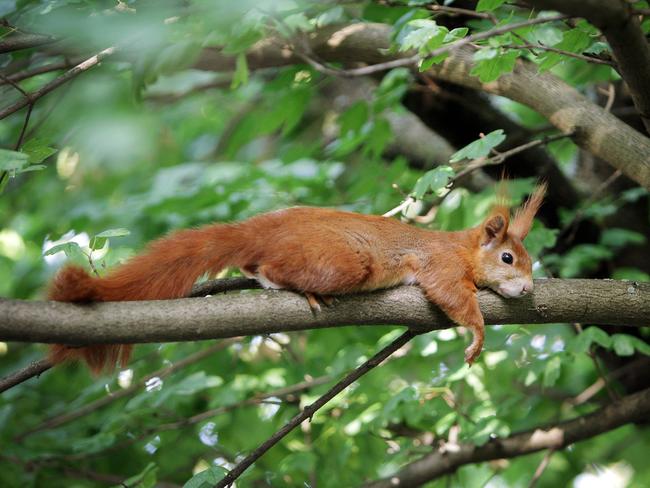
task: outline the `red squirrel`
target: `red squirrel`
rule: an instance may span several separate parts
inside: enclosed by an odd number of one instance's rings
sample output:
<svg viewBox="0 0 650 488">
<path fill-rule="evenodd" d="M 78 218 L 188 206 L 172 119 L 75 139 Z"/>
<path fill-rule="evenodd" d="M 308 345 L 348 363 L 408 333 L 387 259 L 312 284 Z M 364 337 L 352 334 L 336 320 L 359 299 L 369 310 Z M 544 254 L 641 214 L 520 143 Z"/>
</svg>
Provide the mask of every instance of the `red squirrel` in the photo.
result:
<svg viewBox="0 0 650 488">
<path fill-rule="evenodd" d="M 439 307 L 455 322 L 470 329 L 474 339 L 465 352 L 465 361 L 471 365 L 481 352 L 484 339 L 484 322 L 476 296 L 477 288 L 489 288 L 506 298 L 520 297 L 533 290 L 531 259 L 522 243 L 542 202 L 546 187 L 540 184 L 511 220 L 509 208 L 498 204 L 481 225 L 463 231 L 447 232 L 426 230 L 403 223 L 395 219 L 323 208 L 297 207 L 261 214 L 239 223 L 209 225 L 196 229 L 180 230 L 151 243 L 145 251 L 112 270 L 105 277 L 91 277 L 82 267 L 71 265 L 64 267 L 52 280 L 48 296 L 51 300 L 70 302 L 153 300 L 186 297 L 198 277 L 206 273 L 215 274 L 227 267 L 238 267 L 245 276 L 256 278 L 265 288 L 294 290 L 305 294 L 313 308 L 316 304 L 315 295 L 324 297 L 389 288 L 402 284 L 419 285 L 429 300 Z M 129 359 L 133 345 L 92 345 L 84 347 L 52 345 L 49 358 L 54 364 L 71 359 L 82 359 L 95 374 L 120 362 L 124 367 Z"/>
</svg>

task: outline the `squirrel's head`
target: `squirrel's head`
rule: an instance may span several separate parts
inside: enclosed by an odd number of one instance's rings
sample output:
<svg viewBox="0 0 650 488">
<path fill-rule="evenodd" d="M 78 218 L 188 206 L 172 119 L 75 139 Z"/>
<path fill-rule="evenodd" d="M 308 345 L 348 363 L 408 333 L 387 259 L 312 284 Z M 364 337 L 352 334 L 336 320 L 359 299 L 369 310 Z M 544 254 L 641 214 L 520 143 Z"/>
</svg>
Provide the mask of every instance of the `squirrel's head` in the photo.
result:
<svg viewBox="0 0 650 488">
<path fill-rule="evenodd" d="M 542 202 L 547 186 L 543 184 L 536 187 L 533 193 L 523 206 L 516 211 L 514 217 L 510 219 L 509 210 L 504 206 L 497 206 L 478 229 L 480 234 L 476 258 L 475 277 L 476 284 L 481 287 L 487 287 L 507 298 L 514 298 L 523 296 L 533 290 L 532 271 L 531 259 L 522 242 L 530 230 L 534 217 Z"/>
</svg>

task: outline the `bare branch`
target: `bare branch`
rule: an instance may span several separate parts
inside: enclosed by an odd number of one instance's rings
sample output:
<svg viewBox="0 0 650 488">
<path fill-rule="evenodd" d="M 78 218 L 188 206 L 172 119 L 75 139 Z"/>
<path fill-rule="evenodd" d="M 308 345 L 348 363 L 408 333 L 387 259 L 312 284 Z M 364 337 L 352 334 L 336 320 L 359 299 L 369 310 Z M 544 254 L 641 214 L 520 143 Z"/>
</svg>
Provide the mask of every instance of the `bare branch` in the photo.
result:
<svg viewBox="0 0 650 488">
<path fill-rule="evenodd" d="M 47 64 L 21 70 L 6 76 L 7 79 L 14 82 L 18 82 L 37 75 L 69 68 L 81 63 L 84 59 L 82 58 L 77 58 L 71 59 L 65 58 L 65 59 Z M 0 85 L 8 82 L 2 81 Z"/>
<path fill-rule="evenodd" d="M 110 47 L 89 58 L 35 91 L 28 94 L 15 103 L 0 110 L 0 120 L 10 115 L 24 107 L 29 105 L 33 105 L 35 101 L 72 79 L 83 72 L 98 64 L 105 58 L 115 53 L 115 47 Z"/>
<path fill-rule="evenodd" d="M 403 486 L 416 486 L 454 472 L 462 466 L 494 459 L 511 458 L 547 449 L 557 450 L 579 441 L 587 439 L 609 431 L 628 423 L 645 419 L 650 412 L 650 388 L 628 396 L 588 415 L 545 427 L 541 427 L 525 432 L 514 434 L 505 438 L 492 439 L 482 446 L 471 444 L 455 444 L 452 449 L 443 448 L 407 465 L 391 477 L 366 484 L 365 488 L 389 488 Z"/>
<path fill-rule="evenodd" d="M 57 41 L 55 38 L 47 35 L 33 34 L 19 34 L 15 35 L 9 36 L 0 41 L 0 53 L 4 53 L 36 47 L 46 44 L 50 44 Z"/>
<path fill-rule="evenodd" d="M 419 288 L 406 286 L 367 294 L 341 296 L 335 305 L 314 316 L 301 295 L 287 291 L 267 290 L 242 294 L 173 300 L 80 304 L 0 299 L 0 341 L 11 341 L 61 343 L 75 345 L 99 343 L 129 343 L 203 340 L 342 326 L 390 324 L 413 327 L 419 330 L 429 330 L 454 326 L 447 317 L 426 299 Z M 577 322 L 605 325 L 650 326 L 650 283 L 609 280 L 573 280 L 547 279 L 536 280 L 534 294 L 515 300 L 507 300 L 489 291 L 479 291 L 478 298 L 487 324 Z"/>
<path fill-rule="evenodd" d="M 179 370 L 197 362 L 227 347 L 235 342 L 234 340 L 221 341 L 211 346 L 201 350 L 172 364 L 147 375 L 132 384 L 127 388 L 122 389 L 109 395 L 104 396 L 77 409 L 55 417 L 49 418 L 37 426 L 21 434 L 17 439 L 21 441 L 26 437 L 40 431 L 46 430 L 58 427 L 85 416 L 118 400 L 131 395 L 139 390 L 146 382 L 152 378 L 157 377 L 163 378 Z"/>
<path fill-rule="evenodd" d="M 315 413 L 328 402 L 363 375 L 373 369 L 417 335 L 414 331 L 408 330 L 346 376 L 313 403 L 305 407 L 300 413 L 295 416 L 273 435 L 242 460 L 221 480 L 216 484 L 216 488 L 223 488 L 231 485 L 244 471 L 278 442 L 303 422 L 312 418 Z"/>
<path fill-rule="evenodd" d="M 36 361 L 24 368 L 12 374 L 0 379 L 0 393 L 1 393 L 33 377 L 41 374 L 51 368 L 52 364 L 46 359 L 41 359 L 43 360 Z"/>
</svg>

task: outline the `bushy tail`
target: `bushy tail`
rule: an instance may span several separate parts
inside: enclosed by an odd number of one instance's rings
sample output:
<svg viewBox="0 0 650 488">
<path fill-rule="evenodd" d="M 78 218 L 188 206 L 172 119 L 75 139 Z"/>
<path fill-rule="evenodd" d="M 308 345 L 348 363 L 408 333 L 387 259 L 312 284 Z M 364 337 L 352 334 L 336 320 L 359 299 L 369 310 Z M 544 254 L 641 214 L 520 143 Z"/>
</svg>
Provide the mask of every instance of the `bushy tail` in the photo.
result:
<svg viewBox="0 0 650 488">
<path fill-rule="evenodd" d="M 212 225 L 201 229 L 183 230 L 151 243 L 146 250 L 110 272 L 104 277 L 93 277 L 79 266 L 66 266 L 55 276 L 47 293 L 50 300 L 72 302 L 158 300 L 184 297 L 188 294 L 197 278 L 206 273 L 215 274 L 226 266 L 240 264 L 247 240 L 242 227 L 238 225 Z M 54 345 L 50 348 L 49 358 L 54 364 L 70 360 L 83 360 L 95 374 L 105 369 L 112 369 L 118 361 L 124 366 L 129 361 L 132 345 L 96 345 L 81 347 Z"/>
</svg>

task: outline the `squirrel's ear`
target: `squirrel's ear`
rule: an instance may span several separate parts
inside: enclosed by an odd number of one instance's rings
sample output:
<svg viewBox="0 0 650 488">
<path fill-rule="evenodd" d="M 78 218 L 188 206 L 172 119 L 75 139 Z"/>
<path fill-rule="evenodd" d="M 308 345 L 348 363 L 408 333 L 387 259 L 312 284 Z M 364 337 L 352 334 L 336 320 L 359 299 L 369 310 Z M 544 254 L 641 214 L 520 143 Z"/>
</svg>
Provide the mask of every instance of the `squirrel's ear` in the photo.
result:
<svg viewBox="0 0 650 488">
<path fill-rule="evenodd" d="M 492 215 L 483 223 L 481 244 L 485 246 L 501 242 L 504 238 L 508 229 L 508 218 L 507 214 L 498 213 Z"/>
<path fill-rule="evenodd" d="M 547 187 L 546 182 L 538 185 L 523 206 L 516 211 L 510 227 L 510 233 L 522 240 L 526 237 L 532 225 L 534 217 L 542 203 Z"/>
</svg>

